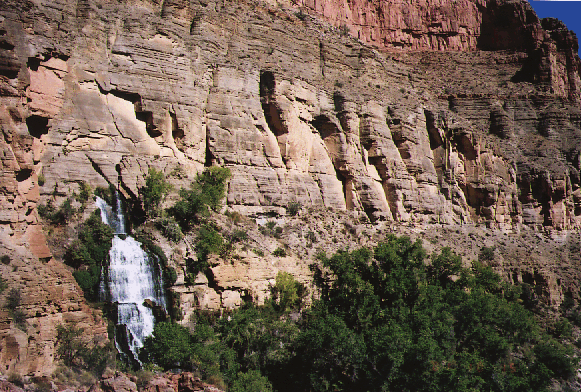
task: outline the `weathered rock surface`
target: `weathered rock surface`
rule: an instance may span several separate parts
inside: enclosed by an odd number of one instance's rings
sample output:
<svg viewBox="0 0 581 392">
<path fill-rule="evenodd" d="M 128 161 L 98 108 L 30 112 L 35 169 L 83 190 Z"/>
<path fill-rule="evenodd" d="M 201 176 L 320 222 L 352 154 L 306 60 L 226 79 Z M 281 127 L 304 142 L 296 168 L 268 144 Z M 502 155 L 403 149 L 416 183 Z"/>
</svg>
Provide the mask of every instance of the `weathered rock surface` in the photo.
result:
<svg viewBox="0 0 581 392">
<path fill-rule="evenodd" d="M 251 1 L 136 0 L 128 4 L 104 0 L 5 1 L 0 12 L 0 152 L 0 247 L 16 264 L 0 266 L 9 286 L 22 289 L 27 322 L 26 332 L 12 326 L 8 312 L 0 313 L 0 363 L 23 373 L 46 373 L 53 369 L 55 325 L 72 319 L 104 329 L 85 305 L 70 273 L 49 251 L 40 224 L 36 205 L 53 200 L 56 206 L 86 183 L 94 187 L 116 185 L 127 199 L 136 197 L 150 166 L 164 171 L 176 187 L 186 186 L 203 167 L 216 164 L 229 167 L 234 175 L 228 185 L 227 204 L 233 210 L 259 217 L 270 212 L 284 212 L 289 202 L 347 213 L 355 219 L 409 226 L 448 225 L 455 227 L 485 225 L 502 233 L 558 228 L 564 236 L 581 228 L 581 126 L 579 61 L 576 37 L 556 20 L 539 20 L 525 1 L 367 1 L 339 2 L 334 0 L 297 2 L 338 26 L 346 25 L 358 40 L 293 8 Z M 235 307 L 247 296 L 263 300 L 278 270 L 291 271 L 306 283 L 308 258 L 301 261 L 299 251 L 284 259 L 241 252 L 233 264 L 221 263 L 212 269 L 214 282 L 199 276 L 201 291 L 179 286 L 184 313 L 194 306 L 210 308 Z M 544 278 L 554 304 L 579 278 L 571 270 L 560 277 Z M 513 263 L 516 276 L 524 282 L 542 269 Z M 269 253 L 283 243 L 266 243 Z M 542 267 L 549 272 L 557 259 Z M 304 243 L 305 232 L 295 241 Z"/>
<path fill-rule="evenodd" d="M 539 19 L 528 2 L 509 0 L 464 0 L 451 2 L 446 0 L 417 0 L 411 1 L 391 0 L 355 1 L 325 0 L 300 0 L 295 3 L 324 18 L 344 32 L 348 32 L 364 42 L 386 50 L 441 51 L 511 50 L 527 53 L 527 60 L 520 75 L 543 85 L 547 91 L 579 101 L 581 82 L 579 70 L 578 44 L 574 34 L 561 22 L 553 18 Z"/>
<path fill-rule="evenodd" d="M 28 101 L 24 107 L 14 104 L 28 121 L 18 126 L 32 136 L 29 143 L 38 145 L 36 170 L 47 179 L 40 189 L 41 196 L 71 194 L 82 180 L 98 187 L 118 183 L 126 197 L 135 197 L 149 166 L 157 166 L 168 173 L 179 165 L 190 178 L 206 164 L 227 165 L 234 173 L 228 189 L 228 204 L 246 212 L 258 213 L 296 201 L 306 204 L 363 211 L 372 219 L 444 222 L 489 222 L 493 227 L 514 228 L 523 221 L 522 210 L 528 211 L 525 223 L 547 225 L 565 229 L 579 226 L 574 196 L 579 184 L 575 151 L 566 151 L 580 135 L 576 123 L 579 111 L 575 105 L 557 109 L 552 97 L 573 95 L 579 74 L 575 61 L 567 63 L 558 52 L 550 52 L 571 78 L 552 82 L 551 95 L 542 95 L 545 84 L 542 78 L 531 84 L 525 72 L 538 41 L 550 36 L 559 51 L 574 47 L 573 36 L 557 22 L 544 22 L 545 31 L 526 3 L 516 2 L 420 2 L 409 5 L 378 2 L 373 9 L 389 9 L 383 18 L 368 23 L 387 29 L 425 29 L 440 20 L 456 20 L 458 26 L 469 26 L 475 42 L 447 49 L 477 50 L 483 39 L 479 24 L 488 17 L 496 27 L 495 15 L 508 6 L 520 15 L 509 27 L 521 31 L 510 47 L 486 46 L 490 49 L 509 49 L 514 52 L 479 56 L 478 61 L 505 64 L 489 74 L 502 85 L 491 92 L 470 84 L 475 79 L 465 74 L 458 89 L 446 97 L 429 94 L 430 80 L 408 58 L 396 61 L 343 36 L 329 34 L 317 38 L 308 32 L 318 24 L 299 20 L 294 14 L 265 7 L 243 17 L 239 11 L 251 5 L 242 3 L 221 9 L 218 3 L 203 7 L 194 2 L 188 6 L 144 2 L 127 16 L 112 2 L 97 2 L 75 7 L 87 14 L 82 30 L 75 16 L 62 10 L 62 18 L 70 18 L 69 28 L 83 43 L 56 43 L 59 32 L 43 31 L 31 35 L 15 27 L 7 33 L 15 42 L 12 55 L 21 63 L 20 79 L 6 79 L 21 87 Z M 528 153 L 531 133 L 564 159 L 544 174 L 535 171 L 537 159 L 512 155 L 509 150 Z M 40 6 L 7 24 L 18 26 L 38 22 L 34 15 L 49 12 Z M 525 195 L 531 181 L 545 183 L 552 196 Z M 447 70 L 460 55 L 450 53 L 439 69 Z M 545 98 L 536 99 L 529 94 L 512 96 L 525 86 Z M 340 9 L 330 1 L 316 6 L 325 12 Z M 296 39 L 286 41 L 280 29 L 283 24 Z M 358 8 L 375 6 L 354 2 L 353 14 L 362 15 Z M 431 55 L 417 54 L 424 68 Z M 351 20 L 343 11 L 332 14 Z M 438 49 L 427 44 L 414 49 Z M 45 49 L 52 39 L 55 49 Z M 547 71 L 552 76 L 564 73 Z"/>
</svg>

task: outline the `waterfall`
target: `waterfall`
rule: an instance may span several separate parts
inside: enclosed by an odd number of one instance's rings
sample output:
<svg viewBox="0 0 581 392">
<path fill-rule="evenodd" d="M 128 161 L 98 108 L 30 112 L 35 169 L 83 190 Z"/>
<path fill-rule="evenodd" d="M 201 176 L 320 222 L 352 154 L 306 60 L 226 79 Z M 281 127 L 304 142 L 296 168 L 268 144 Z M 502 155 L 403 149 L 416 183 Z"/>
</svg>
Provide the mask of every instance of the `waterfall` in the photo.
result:
<svg viewBox="0 0 581 392">
<path fill-rule="evenodd" d="M 125 326 L 127 342 L 118 342 L 121 337 L 116 334 L 115 343 L 119 351 L 123 351 L 121 347 L 128 347 L 134 359 L 140 363 L 137 357 L 138 350 L 143 346 L 144 339 L 153 333 L 155 318 L 151 307 L 146 306 L 146 299 L 166 310 L 166 303 L 161 274 L 157 273 L 154 267 L 155 261 L 141 247 L 140 243 L 126 233 L 121 198 L 116 194 L 116 209 L 112 209 L 102 198 L 96 197 L 96 206 L 100 209 L 102 221 L 114 229 L 115 234 L 110 252 L 110 263 L 102 277 L 100 285 L 102 299 L 112 302 L 117 304 L 117 326 Z"/>
</svg>

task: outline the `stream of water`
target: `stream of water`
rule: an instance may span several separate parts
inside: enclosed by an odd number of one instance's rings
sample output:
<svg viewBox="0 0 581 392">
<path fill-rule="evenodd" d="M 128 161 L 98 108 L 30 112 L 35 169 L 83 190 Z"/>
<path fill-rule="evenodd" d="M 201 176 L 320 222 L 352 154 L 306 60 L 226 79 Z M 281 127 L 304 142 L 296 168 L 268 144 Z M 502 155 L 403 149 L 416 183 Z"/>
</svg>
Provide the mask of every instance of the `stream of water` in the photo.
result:
<svg viewBox="0 0 581 392">
<path fill-rule="evenodd" d="M 153 333 L 155 319 L 152 309 L 144 304 L 147 299 L 166 310 L 166 301 L 163 288 L 162 278 L 153 266 L 154 260 L 141 248 L 141 244 L 125 232 L 125 219 L 120 199 L 117 195 L 116 208 L 112 208 L 102 198 L 96 197 L 96 205 L 100 209 L 102 221 L 114 229 L 115 234 L 110 252 L 110 263 L 107 269 L 103 274 L 100 287 L 102 299 L 117 304 L 117 326 L 124 326 L 126 330 L 127 342 L 118 341 L 121 337 L 116 333 L 115 341 L 118 351 L 123 352 L 122 348 L 127 346 L 136 361 L 140 363 L 137 357 L 138 350 L 143 347 L 144 339 Z"/>
</svg>

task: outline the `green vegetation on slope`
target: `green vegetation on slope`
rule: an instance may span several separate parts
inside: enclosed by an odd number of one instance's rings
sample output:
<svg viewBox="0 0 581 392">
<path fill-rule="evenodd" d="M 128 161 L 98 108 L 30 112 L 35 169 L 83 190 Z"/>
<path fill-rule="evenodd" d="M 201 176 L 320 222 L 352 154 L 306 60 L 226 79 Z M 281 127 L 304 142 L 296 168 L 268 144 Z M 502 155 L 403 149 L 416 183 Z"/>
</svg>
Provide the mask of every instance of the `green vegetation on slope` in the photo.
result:
<svg viewBox="0 0 581 392">
<path fill-rule="evenodd" d="M 146 181 L 145 186 L 139 189 L 139 192 L 143 200 L 144 210 L 149 217 L 154 217 L 159 215 L 161 211 L 160 210 L 161 204 L 173 187 L 167 182 L 164 173 L 153 168 L 149 168 L 148 174 L 145 179 Z"/>
<path fill-rule="evenodd" d="M 80 227 L 77 240 L 73 241 L 71 245 L 67 248 L 64 258 L 66 264 L 76 269 L 73 274 L 79 285 L 82 289 L 87 299 L 95 302 L 98 298 L 99 283 L 102 267 L 107 265 L 109 254 L 112 244 L 112 240 L 114 236 L 113 231 L 110 227 L 102 222 L 99 210 L 97 208 L 91 215 Z"/>
<path fill-rule="evenodd" d="M 490 268 L 477 263 L 470 269 L 462 268 L 460 258 L 445 247 L 426 264 L 427 254 L 419 242 L 412 243 L 407 237 L 390 236 L 373 250 L 363 249 L 339 252 L 331 257 L 322 257 L 320 266 L 314 266 L 315 282 L 322 296 L 300 314 L 300 287 L 291 276 L 279 275 L 273 290 L 276 295 L 262 307 L 247 306 L 218 321 L 198 320 L 195 331 L 204 330 L 204 339 L 196 338 L 172 365 L 195 369 L 215 369 L 218 362 L 224 380 L 233 387 L 235 380 L 252 375 L 258 384 L 266 376 L 276 391 L 288 391 L 538 391 L 547 390 L 553 378 L 571 378 L 578 363 L 570 347 L 555 340 L 540 327 L 531 313 L 521 305 L 519 287 L 506 284 Z M 156 328 L 159 332 L 147 341 L 143 352 L 147 359 L 166 367 L 171 364 L 158 358 L 154 352 L 170 352 L 155 345 L 164 333 Z M 211 347 L 215 357 L 207 364 L 196 350 Z"/>
<path fill-rule="evenodd" d="M 170 210 L 170 212 L 180 224 L 185 231 L 189 230 L 193 223 L 199 222 L 201 218 L 207 216 L 211 210 L 216 211 L 220 208 L 222 199 L 225 197 L 226 189 L 226 181 L 231 175 L 230 169 L 214 166 L 206 169 L 197 176 L 190 189 L 180 189 L 179 194 L 181 198 Z"/>
</svg>

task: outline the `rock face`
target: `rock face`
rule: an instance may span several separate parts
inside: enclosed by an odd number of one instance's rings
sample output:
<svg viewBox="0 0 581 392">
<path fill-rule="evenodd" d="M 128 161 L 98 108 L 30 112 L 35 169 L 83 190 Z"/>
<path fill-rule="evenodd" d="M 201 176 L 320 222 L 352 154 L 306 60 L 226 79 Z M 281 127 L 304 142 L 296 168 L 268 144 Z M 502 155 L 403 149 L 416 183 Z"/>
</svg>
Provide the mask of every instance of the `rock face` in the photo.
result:
<svg viewBox="0 0 581 392">
<path fill-rule="evenodd" d="M 177 374 L 167 373 L 153 376 L 151 379 L 138 380 L 135 376 L 128 376 L 120 372 L 115 372 L 115 374 L 106 375 L 97 383 L 91 387 L 90 392 L 135 392 L 139 391 L 146 392 L 223 392 L 222 390 L 212 385 L 202 382 L 199 378 L 188 372 L 184 372 Z"/>
<path fill-rule="evenodd" d="M 561 22 L 553 18 L 539 20 L 528 2 L 511 0 L 462 0 L 458 1 L 438 0 L 416 0 L 412 1 L 390 0 L 355 1 L 325 0 L 300 0 L 296 3 L 322 17 L 344 32 L 348 32 L 364 42 L 391 51 L 447 51 L 506 50 L 526 52 L 530 66 L 527 77 L 543 85 L 547 91 L 579 101 L 581 82 L 579 71 L 578 45 L 574 34 Z"/>
<path fill-rule="evenodd" d="M 539 20 L 526 1 L 351 1 L 298 1 L 302 9 L 253 1 L 207 0 L 135 0 L 128 4 L 104 0 L 5 1 L 0 14 L 0 123 L 2 127 L 0 189 L 0 247 L 17 264 L 0 266 L 10 286 L 22 289 L 28 325 L 26 333 L 15 328 L 7 311 L 0 315 L 0 363 L 26 373 L 49 372 L 54 364 L 54 325 L 71 319 L 98 324 L 84 304 L 71 274 L 58 259 L 52 259 L 39 223 L 36 206 L 52 200 L 57 206 L 87 182 L 91 187 L 116 185 L 127 199 L 136 197 L 150 166 L 164 171 L 176 187 L 186 186 L 203 167 L 216 164 L 228 167 L 234 175 L 228 185 L 227 204 L 231 209 L 259 217 L 270 212 L 282 212 L 290 202 L 351 213 L 362 219 L 408 224 L 484 225 L 509 232 L 524 228 L 570 230 L 581 229 L 581 158 L 580 63 L 575 36 L 556 20 Z M 237 306 L 248 289 L 264 293 L 278 270 L 307 271 L 294 260 L 279 260 L 277 265 L 249 254 L 245 263 L 218 266 L 213 273 L 225 282 L 222 290 L 194 298 L 223 307 Z M 308 16 L 318 14 L 336 26 L 346 26 L 357 39 L 332 26 Z M 193 293 L 183 292 L 182 307 L 194 306 Z"/>
<path fill-rule="evenodd" d="M 412 36 L 431 29 L 465 29 L 464 45 L 431 44 L 425 37 L 408 48 L 476 51 L 481 48 L 506 50 L 479 59 L 504 65 L 486 75 L 502 85 L 492 90 L 471 85 L 471 76 L 446 96 L 429 94 L 430 80 L 412 64 L 413 54 L 397 61 L 329 30 L 319 38 L 308 33 L 317 23 L 304 21 L 291 12 L 258 7 L 256 11 L 241 18 L 239 12 L 252 6 L 244 2 L 235 6 L 141 2 L 127 15 L 113 3 L 95 1 L 58 11 L 32 6 L 25 16 L 6 13 L 6 36 L 15 46 L 5 56 L 21 67 L 5 81 L 28 98 L 24 106 L 14 101 L 11 112 L 22 111 L 21 133 L 28 131 L 29 144 L 35 144 L 39 162 L 34 171 L 46 178 L 39 194 L 70 195 L 82 180 L 98 187 L 118 183 L 126 197 L 135 197 L 149 166 L 155 166 L 168 173 L 179 166 L 190 179 L 201 167 L 213 164 L 228 166 L 234 174 L 228 190 L 228 204 L 248 213 L 261 212 L 293 202 L 361 211 L 374 220 L 453 222 L 488 222 L 492 226 L 513 229 L 522 222 L 566 229 L 580 226 L 575 195 L 579 182 L 578 154 L 559 144 L 564 138 L 570 148 L 578 139 L 578 107 L 565 103 L 566 109 L 556 107 L 555 96 L 575 97 L 579 76 L 573 36 L 556 21 L 540 22 L 524 2 L 419 2 L 412 4 L 381 2 L 353 3 L 349 12 L 332 2 L 318 2 L 314 10 L 355 22 L 367 14 L 370 19 L 361 26 L 381 26 L 382 31 L 409 31 Z M 530 132 L 564 159 L 545 173 L 521 167 L 537 160 L 511 155 L 511 151 L 529 151 Z M 32 35 L 22 28 L 28 23 L 37 26 L 39 15 L 56 18 L 55 12 L 62 17 L 75 40 L 56 40 L 61 32 L 41 29 Z M 503 27 L 517 33 L 512 46 L 500 46 L 503 29 L 491 29 L 504 9 L 514 9 L 515 19 Z M 541 195 L 526 192 L 536 181 L 549 190 Z M 448 69 L 461 53 L 449 53 L 440 70 Z M 280 28 L 283 24 L 295 39 L 286 41 Z M 499 37 L 494 39 L 482 33 L 486 26 Z M 542 55 L 541 41 L 554 48 Z M 429 55 L 418 54 L 423 65 L 430 62 Z M 429 37 L 452 37 L 431 32 Z M 533 70 L 531 57 L 539 56 Z M 372 9 L 383 18 L 369 16 Z M 525 87 L 531 91 L 514 96 Z"/>
</svg>

